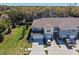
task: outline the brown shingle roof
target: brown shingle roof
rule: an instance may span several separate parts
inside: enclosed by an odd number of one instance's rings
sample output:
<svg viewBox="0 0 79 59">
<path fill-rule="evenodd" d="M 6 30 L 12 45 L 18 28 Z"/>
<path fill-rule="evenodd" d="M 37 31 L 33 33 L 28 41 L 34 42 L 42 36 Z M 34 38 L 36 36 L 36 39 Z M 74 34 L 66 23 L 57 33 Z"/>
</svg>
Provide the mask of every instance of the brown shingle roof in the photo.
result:
<svg viewBox="0 0 79 59">
<path fill-rule="evenodd" d="M 57 26 L 61 28 L 72 28 L 79 27 L 79 18 L 42 18 L 40 19 L 34 20 L 32 26 L 33 27 L 37 27 L 41 28 L 39 27 L 47 28 L 51 28 L 55 26 Z"/>
</svg>

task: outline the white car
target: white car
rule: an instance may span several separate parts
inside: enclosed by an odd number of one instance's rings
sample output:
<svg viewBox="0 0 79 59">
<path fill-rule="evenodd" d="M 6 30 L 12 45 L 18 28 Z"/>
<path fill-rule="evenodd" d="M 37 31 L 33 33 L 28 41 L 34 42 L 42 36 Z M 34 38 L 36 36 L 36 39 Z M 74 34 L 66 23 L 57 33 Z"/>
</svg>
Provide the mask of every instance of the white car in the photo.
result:
<svg viewBox="0 0 79 59">
<path fill-rule="evenodd" d="M 47 40 L 47 44 L 50 45 L 51 45 L 51 40 Z"/>
</svg>

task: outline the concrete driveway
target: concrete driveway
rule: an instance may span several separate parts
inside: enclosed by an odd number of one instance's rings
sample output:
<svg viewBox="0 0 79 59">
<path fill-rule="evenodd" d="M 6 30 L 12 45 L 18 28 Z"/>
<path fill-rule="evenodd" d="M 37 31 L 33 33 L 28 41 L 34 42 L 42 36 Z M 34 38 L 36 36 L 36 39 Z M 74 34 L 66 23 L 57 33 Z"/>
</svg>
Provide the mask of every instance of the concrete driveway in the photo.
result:
<svg viewBox="0 0 79 59">
<path fill-rule="evenodd" d="M 37 42 L 33 42 L 32 47 L 32 51 L 31 49 L 30 55 L 46 55 L 46 54 L 44 50 L 44 46 L 43 45 L 39 45 L 39 43 Z"/>
<path fill-rule="evenodd" d="M 68 48 L 64 45 L 60 45 L 62 46 L 60 48 L 55 42 L 54 40 L 52 43 L 51 41 L 51 45 L 52 46 L 48 47 L 48 55 L 72 55 L 79 54 L 73 49 L 66 49 Z"/>
<path fill-rule="evenodd" d="M 74 51 L 79 50 L 79 40 L 76 41 L 77 45 L 75 45 L 75 47 L 73 49 Z M 77 54 L 79 55 L 78 51 Z"/>
<path fill-rule="evenodd" d="M 35 36 L 33 40 L 32 47 L 32 51 L 31 49 L 30 55 L 46 55 L 45 51 L 44 50 L 43 39 L 42 38 L 38 38 L 38 36 Z"/>
<path fill-rule="evenodd" d="M 48 51 L 48 55 L 79 55 L 76 51 L 77 50 L 79 50 L 79 39 L 77 42 L 76 48 L 70 49 L 68 49 L 65 45 L 61 45 L 61 47 L 58 46 L 55 41 L 52 41 L 51 43 L 51 47 L 50 45 L 47 49 Z M 30 55 L 46 55 L 45 51 L 44 50 L 44 45 L 41 45 L 37 42 L 33 42 L 32 45 L 32 49 Z"/>
</svg>

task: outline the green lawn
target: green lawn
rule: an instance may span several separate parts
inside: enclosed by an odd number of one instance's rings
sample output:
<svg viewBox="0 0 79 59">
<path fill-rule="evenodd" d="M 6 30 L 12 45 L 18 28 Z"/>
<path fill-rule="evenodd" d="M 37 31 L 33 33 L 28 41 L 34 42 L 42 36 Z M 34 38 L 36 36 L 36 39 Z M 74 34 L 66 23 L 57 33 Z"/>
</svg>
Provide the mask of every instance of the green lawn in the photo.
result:
<svg viewBox="0 0 79 59">
<path fill-rule="evenodd" d="M 25 30 L 25 35 L 23 39 L 19 40 L 20 37 L 22 33 L 23 29 L 22 25 L 21 27 L 18 27 L 14 29 L 13 28 L 11 34 L 9 34 L 4 36 L 4 40 L 1 44 L 0 42 L 0 54 L 11 55 L 20 54 L 24 54 L 25 53 L 24 49 L 30 47 L 31 47 L 31 43 L 28 43 L 28 40 L 27 42 L 26 38 L 29 32 L 30 26 L 28 30 Z"/>
</svg>

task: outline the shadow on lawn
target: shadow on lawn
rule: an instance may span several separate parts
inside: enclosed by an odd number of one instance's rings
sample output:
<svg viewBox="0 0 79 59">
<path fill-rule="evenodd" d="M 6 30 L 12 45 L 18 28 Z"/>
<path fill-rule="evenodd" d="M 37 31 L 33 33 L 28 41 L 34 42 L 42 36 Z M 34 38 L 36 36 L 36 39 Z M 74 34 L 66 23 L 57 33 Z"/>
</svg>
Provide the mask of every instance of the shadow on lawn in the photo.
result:
<svg viewBox="0 0 79 59">
<path fill-rule="evenodd" d="M 4 40 L 4 39 L 3 35 L 0 35 L 0 42 L 1 44 Z"/>
</svg>

